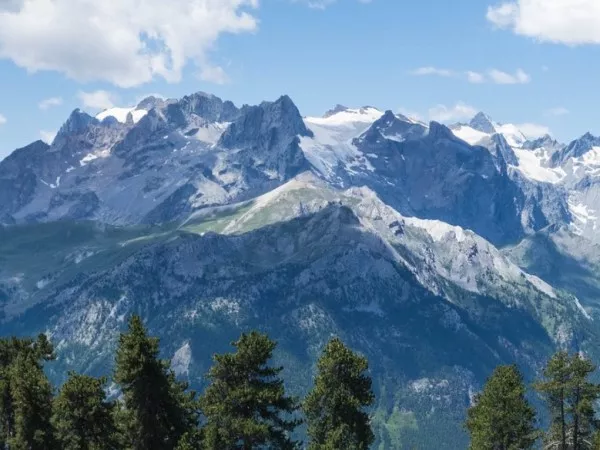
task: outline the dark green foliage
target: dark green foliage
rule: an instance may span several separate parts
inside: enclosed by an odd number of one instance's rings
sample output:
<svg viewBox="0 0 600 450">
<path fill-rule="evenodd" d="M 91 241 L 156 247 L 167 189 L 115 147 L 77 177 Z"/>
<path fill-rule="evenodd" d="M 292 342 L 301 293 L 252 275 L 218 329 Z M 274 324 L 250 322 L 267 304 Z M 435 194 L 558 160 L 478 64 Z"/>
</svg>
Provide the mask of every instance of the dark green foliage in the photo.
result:
<svg viewBox="0 0 600 450">
<path fill-rule="evenodd" d="M 52 387 L 43 370 L 42 362 L 54 359 L 53 348 L 44 334 L 40 334 L 36 340 L 11 338 L 0 340 L 0 447 L 7 445 L 12 449 L 44 450 L 52 448 L 53 440 L 50 422 L 52 393 Z"/>
<path fill-rule="evenodd" d="M 187 385 L 176 380 L 168 362 L 159 359 L 159 340 L 148 336 L 140 317 L 134 316 L 130 319 L 128 332 L 121 335 L 116 357 L 115 380 L 121 387 L 124 399 L 125 413 L 124 434 L 128 445 L 134 450 L 170 450 L 176 447 L 180 438 L 189 430 L 195 427 L 198 421 L 194 398 L 195 394 L 186 392 Z"/>
<path fill-rule="evenodd" d="M 202 448 L 202 438 L 203 434 L 201 429 L 194 429 L 184 434 L 179 441 L 177 446 L 175 450 L 197 450 Z"/>
<path fill-rule="evenodd" d="M 289 436 L 300 423 L 292 417 L 298 407 L 297 401 L 285 395 L 283 381 L 279 376 L 283 368 L 268 366 L 276 345 L 268 336 L 255 332 L 241 335 L 239 340 L 231 344 L 237 349 L 235 353 L 214 356 L 215 365 L 210 369 L 208 376 L 210 382 L 201 401 L 202 410 L 206 418 L 203 442 L 206 449 L 214 450 L 229 449 L 293 449 L 298 446 Z"/>
<path fill-rule="evenodd" d="M 107 379 L 101 379 L 70 373 L 68 381 L 63 385 L 58 395 L 54 400 L 52 421 L 55 431 L 55 437 L 62 450 L 105 450 L 118 448 L 117 436 L 113 413 L 114 405 L 106 401 L 106 395 L 104 389 Z"/>
<path fill-rule="evenodd" d="M 313 389 L 306 398 L 303 408 L 308 422 L 309 450 L 331 450 L 335 449 L 356 450 L 367 450 L 374 440 L 374 436 L 366 409 L 374 403 L 374 395 L 371 387 L 372 381 L 366 374 L 368 367 L 367 359 L 354 353 L 344 345 L 340 339 L 335 338 L 327 344 L 318 363 L 318 371 Z"/>
<path fill-rule="evenodd" d="M 498 367 L 487 381 L 482 392 L 475 398 L 475 405 L 469 409 L 467 420 L 465 425 L 470 434 L 471 439 L 470 450 L 519 450 L 532 448 L 537 438 L 537 434 L 534 427 L 535 419 L 535 412 L 524 396 L 526 391 L 522 376 L 515 365 Z"/>
<path fill-rule="evenodd" d="M 580 354 L 576 354 L 571 357 L 565 352 L 558 352 L 549 361 L 544 371 L 544 380 L 536 384 L 536 388 L 542 395 L 546 401 L 551 417 L 551 426 L 545 438 L 547 447 L 562 450 L 580 450 L 592 448 L 594 437 L 594 433 L 598 425 L 594 417 L 593 403 L 600 397 L 600 387 L 590 382 L 589 377 L 595 369 L 594 365 Z"/>
</svg>

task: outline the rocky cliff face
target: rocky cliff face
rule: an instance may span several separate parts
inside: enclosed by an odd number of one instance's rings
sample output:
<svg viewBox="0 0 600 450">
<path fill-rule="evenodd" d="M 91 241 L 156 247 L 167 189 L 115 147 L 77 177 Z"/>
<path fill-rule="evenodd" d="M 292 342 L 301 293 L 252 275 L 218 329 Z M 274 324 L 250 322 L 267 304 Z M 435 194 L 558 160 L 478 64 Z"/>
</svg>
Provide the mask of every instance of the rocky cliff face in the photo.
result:
<svg viewBox="0 0 600 450">
<path fill-rule="evenodd" d="M 500 125 L 481 113 L 469 123 L 449 127 L 433 122 L 428 125 L 405 116 L 367 106 L 355 110 L 339 105 L 322 117 L 302 117 L 289 96 L 255 106 L 240 106 L 199 92 L 178 100 L 146 99 L 134 108 L 107 111 L 95 118 L 75 110 L 50 146 L 38 141 L 15 152 L 0 163 L 0 319 L 4 334 L 49 333 L 58 345 L 59 359 L 52 375 L 60 381 L 68 368 L 98 374 L 109 372 L 116 338 L 131 313 L 141 314 L 161 340 L 179 375 L 201 388 L 212 352 L 223 351 L 239 332 L 253 328 L 265 330 L 281 343 L 277 358 L 285 365 L 291 388 L 300 394 L 307 388 L 318 350 L 334 334 L 369 356 L 380 400 L 372 414 L 380 448 L 455 448 L 465 443 L 461 421 L 472 396 L 496 364 L 517 362 L 529 377 L 538 371 L 545 358 L 557 347 L 582 349 L 597 359 L 597 280 L 599 253 L 594 243 L 597 149 L 590 138 L 564 147 L 548 137 L 529 142 L 513 125 Z"/>
</svg>

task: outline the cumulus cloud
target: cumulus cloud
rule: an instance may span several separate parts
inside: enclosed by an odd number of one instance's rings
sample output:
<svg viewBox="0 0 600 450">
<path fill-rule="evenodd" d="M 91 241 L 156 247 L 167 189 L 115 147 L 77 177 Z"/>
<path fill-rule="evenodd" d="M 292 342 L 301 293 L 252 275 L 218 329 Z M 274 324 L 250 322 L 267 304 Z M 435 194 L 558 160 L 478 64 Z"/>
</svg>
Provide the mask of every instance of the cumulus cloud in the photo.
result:
<svg viewBox="0 0 600 450">
<path fill-rule="evenodd" d="M 50 109 L 50 108 L 55 106 L 59 106 L 63 103 L 63 99 L 60 97 L 51 97 L 40 101 L 38 105 L 39 109 L 44 110 Z"/>
<path fill-rule="evenodd" d="M 429 115 L 430 119 L 439 122 L 445 122 L 454 121 L 471 118 L 478 112 L 477 108 L 461 102 L 459 102 L 453 106 L 448 106 L 441 104 L 433 107 L 429 109 Z"/>
<path fill-rule="evenodd" d="M 83 107 L 86 108 L 98 110 L 103 110 L 108 109 L 114 107 L 117 100 L 116 96 L 108 91 L 102 90 L 96 90 L 98 91 L 87 92 L 81 91 L 78 93 L 78 97 L 81 102 Z"/>
<path fill-rule="evenodd" d="M 184 67 L 189 62 L 194 63 L 200 72 L 211 66 L 209 53 L 222 33 L 242 33 L 257 30 L 257 20 L 252 14 L 253 9 L 258 7 L 258 0 L 121 0 L 113 2 L 89 0 L 4 0 L 0 2 L 0 58 L 10 59 L 19 66 L 31 71 L 54 70 L 80 81 L 104 80 L 121 87 L 133 87 L 160 77 L 170 82 L 179 81 Z"/>
<path fill-rule="evenodd" d="M 517 0 L 502 3 L 495 6 L 490 6 L 487 11 L 487 19 L 497 27 L 511 30 L 517 34 L 548 42 L 561 43 L 570 45 L 585 44 L 600 44 L 600 2 L 596 0 Z"/>
</svg>

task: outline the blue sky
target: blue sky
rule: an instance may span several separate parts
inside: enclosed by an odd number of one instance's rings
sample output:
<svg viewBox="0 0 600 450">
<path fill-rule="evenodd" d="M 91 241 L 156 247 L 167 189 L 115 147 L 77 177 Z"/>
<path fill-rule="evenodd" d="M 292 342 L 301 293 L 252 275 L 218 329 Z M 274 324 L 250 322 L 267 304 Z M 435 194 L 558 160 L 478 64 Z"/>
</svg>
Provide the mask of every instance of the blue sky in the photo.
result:
<svg viewBox="0 0 600 450">
<path fill-rule="evenodd" d="M 595 0 L 571 0 L 519 0 L 502 2 L 483 0 L 368 0 L 171 0 L 122 0 L 118 3 L 83 0 L 8 0 L 0 5 L 0 156 L 56 131 L 75 107 L 95 114 L 108 105 L 129 106 L 150 93 L 174 98 L 202 90 L 243 105 L 276 98 L 283 93 L 292 96 L 303 115 L 319 115 L 337 103 L 353 106 L 370 105 L 447 122 L 463 120 L 481 109 L 498 121 L 519 124 L 532 135 L 548 130 L 560 140 L 569 141 L 588 131 L 600 134 L 598 74 L 600 70 L 600 3 Z"/>
</svg>

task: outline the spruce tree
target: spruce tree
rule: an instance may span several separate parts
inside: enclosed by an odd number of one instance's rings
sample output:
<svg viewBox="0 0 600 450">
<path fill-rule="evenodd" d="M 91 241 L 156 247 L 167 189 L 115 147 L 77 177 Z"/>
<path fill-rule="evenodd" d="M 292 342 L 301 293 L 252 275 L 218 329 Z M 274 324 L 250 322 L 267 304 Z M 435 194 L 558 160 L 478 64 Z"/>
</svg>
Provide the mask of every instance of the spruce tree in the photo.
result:
<svg viewBox="0 0 600 450">
<path fill-rule="evenodd" d="M 596 367 L 588 360 L 583 357 L 579 354 L 575 354 L 571 359 L 570 365 L 571 373 L 571 382 L 569 388 L 569 394 L 567 400 L 567 410 L 572 418 L 572 428 L 573 450 L 588 449 L 592 447 L 594 438 L 594 433 L 597 427 L 597 422 L 595 418 L 594 404 L 600 395 L 600 390 L 599 386 L 589 381 L 589 376 L 595 371 Z"/>
<path fill-rule="evenodd" d="M 367 450 L 374 441 L 374 436 L 366 408 L 372 405 L 375 399 L 372 389 L 372 381 L 366 373 L 368 369 L 368 359 L 356 354 L 346 347 L 340 339 L 335 338 L 327 344 L 318 363 L 318 370 L 313 388 L 305 400 L 303 408 L 307 419 L 310 450 L 331 450 L 335 449 L 354 450 Z"/>
<path fill-rule="evenodd" d="M 24 353 L 17 356 L 10 369 L 10 395 L 14 412 L 14 432 L 8 440 L 8 445 L 11 450 L 50 450 L 54 448 L 53 435 L 50 419 L 52 404 L 52 387 L 42 368 L 31 354 Z"/>
<path fill-rule="evenodd" d="M 554 355 L 548 363 L 544 371 L 544 380 L 535 384 L 536 388 L 542 395 L 546 401 L 551 417 L 551 426 L 546 435 L 545 446 L 562 450 L 580 450 L 592 448 L 594 435 L 597 426 L 597 422 L 594 417 L 593 403 L 600 397 L 600 390 L 597 384 L 589 382 L 589 376 L 596 369 L 592 363 L 579 354 L 571 356 L 566 352 L 562 351 Z"/>
<path fill-rule="evenodd" d="M 535 419 L 535 412 L 524 396 L 526 391 L 521 374 L 515 365 L 498 367 L 487 381 L 481 393 L 477 395 L 474 406 L 469 409 L 465 425 L 471 436 L 470 450 L 520 450 L 532 448 L 537 438 L 537 434 L 534 427 Z"/>
<path fill-rule="evenodd" d="M 214 356 L 214 364 L 207 375 L 210 382 L 201 400 L 202 411 L 206 418 L 206 424 L 203 431 L 204 448 L 212 450 L 231 449 L 295 449 L 296 444 L 289 435 L 300 423 L 292 417 L 298 407 L 297 401 L 285 395 L 283 380 L 279 376 L 284 368 L 268 366 L 277 344 L 263 334 L 252 332 L 248 334 L 243 334 L 238 341 L 231 343 L 236 349 L 235 353 Z"/>
<path fill-rule="evenodd" d="M 187 384 L 177 381 L 168 361 L 159 360 L 159 340 L 154 337 L 149 337 L 140 317 L 135 315 L 130 319 L 128 331 L 120 335 L 116 358 L 115 381 L 121 386 L 125 410 L 125 436 L 128 446 L 135 450 L 173 450 L 183 435 L 197 426 L 198 416 L 193 393 L 186 393 Z"/>
<path fill-rule="evenodd" d="M 104 388 L 106 383 L 106 378 L 96 378 L 70 373 L 68 381 L 63 385 L 58 395 L 54 400 L 52 421 L 55 431 L 55 437 L 62 450 L 107 450 L 117 448 L 117 432 L 113 417 L 113 404 L 107 402 Z"/>
<path fill-rule="evenodd" d="M 49 422 L 49 406 L 52 393 L 52 389 L 43 371 L 42 362 L 54 359 L 53 347 L 44 334 L 40 334 L 36 340 L 12 338 L 0 340 L 0 449 L 10 444 L 12 448 L 46 448 L 51 442 L 51 435 Z"/>
<path fill-rule="evenodd" d="M 536 383 L 535 387 L 545 398 L 551 419 L 550 428 L 545 437 L 546 444 L 554 445 L 558 450 L 567 450 L 567 421 L 566 400 L 568 393 L 568 386 L 571 377 L 569 365 L 569 356 L 567 352 L 561 351 L 552 356 L 544 370 L 545 381 Z"/>
</svg>

